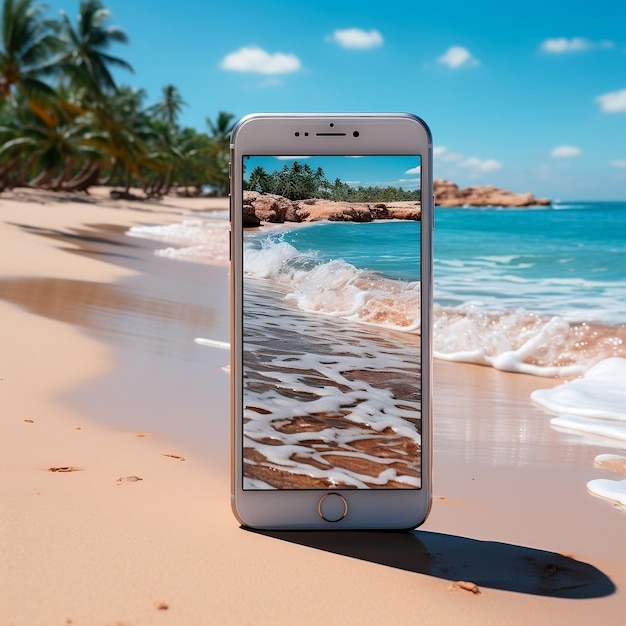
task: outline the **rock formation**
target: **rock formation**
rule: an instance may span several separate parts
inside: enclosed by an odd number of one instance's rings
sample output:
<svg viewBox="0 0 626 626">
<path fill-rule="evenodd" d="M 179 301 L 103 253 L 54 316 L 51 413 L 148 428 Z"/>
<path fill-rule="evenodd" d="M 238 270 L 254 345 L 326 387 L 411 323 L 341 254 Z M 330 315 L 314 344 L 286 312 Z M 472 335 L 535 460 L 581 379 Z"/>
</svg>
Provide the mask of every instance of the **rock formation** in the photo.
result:
<svg viewBox="0 0 626 626">
<path fill-rule="evenodd" d="M 434 180 L 434 186 L 435 204 L 444 207 L 471 206 L 494 206 L 519 207 L 537 205 L 550 205 L 550 200 L 543 198 L 537 199 L 530 192 L 518 194 L 490 185 L 480 186 L 473 186 L 461 189 L 455 183 L 445 180 Z"/>
<path fill-rule="evenodd" d="M 380 203 L 362 203 L 340 202 L 322 199 L 312 199 L 292 201 L 277 195 L 246 191 L 243 197 L 244 226 L 249 227 L 259 226 L 261 222 L 281 223 L 286 222 L 308 222 L 324 220 L 334 221 L 370 222 L 376 219 L 396 219 L 419 220 L 421 215 L 420 203 L 415 201 Z"/>
</svg>

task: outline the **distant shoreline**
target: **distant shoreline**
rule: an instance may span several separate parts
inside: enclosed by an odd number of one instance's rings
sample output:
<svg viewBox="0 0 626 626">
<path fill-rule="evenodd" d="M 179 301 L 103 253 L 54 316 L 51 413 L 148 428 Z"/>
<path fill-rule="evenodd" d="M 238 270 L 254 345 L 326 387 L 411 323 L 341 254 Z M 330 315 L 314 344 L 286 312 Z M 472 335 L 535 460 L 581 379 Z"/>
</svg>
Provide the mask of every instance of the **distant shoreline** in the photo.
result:
<svg viewBox="0 0 626 626">
<path fill-rule="evenodd" d="M 521 193 L 515 193 L 492 185 L 472 186 L 465 188 L 459 188 L 457 184 L 447 180 L 439 179 L 434 181 L 434 197 L 436 206 L 449 207 L 476 206 L 476 207 L 491 206 L 517 207 L 534 206 L 551 206 L 551 201 L 546 198 L 536 198 L 531 192 Z"/>
<path fill-rule="evenodd" d="M 335 221 L 367 222 L 392 219 L 409 220 L 421 220 L 421 201 L 361 202 L 338 201 L 316 198 L 301 200 L 291 200 L 280 195 L 249 191 L 245 191 L 243 197 L 243 222 L 245 227 L 256 227 L 263 223 L 289 223 L 311 222 L 324 220 Z M 537 198 L 531 193 L 518 194 L 493 186 L 470 187 L 461 189 L 453 182 L 437 179 L 434 183 L 434 194 L 435 206 L 444 207 L 476 207 L 499 206 L 508 207 L 551 206 L 551 201 L 545 198 Z"/>
</svg>

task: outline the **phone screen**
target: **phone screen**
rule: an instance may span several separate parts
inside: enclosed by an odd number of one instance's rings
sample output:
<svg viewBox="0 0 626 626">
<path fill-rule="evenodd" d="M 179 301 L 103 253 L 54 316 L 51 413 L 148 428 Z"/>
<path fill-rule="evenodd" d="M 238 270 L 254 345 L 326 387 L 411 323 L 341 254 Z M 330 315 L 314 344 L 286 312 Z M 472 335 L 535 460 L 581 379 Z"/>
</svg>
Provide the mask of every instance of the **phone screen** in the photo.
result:
<svg viewBox="0 0 626 626">
<path fill-rule="evenodd" d="M 298 489 L 421 489 L 421 379 L 420 324 L 421 160 L 419 155 L 307 156 L 247 155 L 243 157 L 242 336 L 243 490 Z"/>
</svg>

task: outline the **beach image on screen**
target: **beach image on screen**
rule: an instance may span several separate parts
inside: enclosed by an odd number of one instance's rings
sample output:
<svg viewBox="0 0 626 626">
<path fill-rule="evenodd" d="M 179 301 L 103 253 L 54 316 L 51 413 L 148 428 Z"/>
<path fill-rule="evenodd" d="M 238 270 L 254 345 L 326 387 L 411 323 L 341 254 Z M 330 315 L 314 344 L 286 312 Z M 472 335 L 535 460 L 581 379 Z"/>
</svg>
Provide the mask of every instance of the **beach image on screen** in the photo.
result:
<svg viewBox="0 0 626 626">
<path fill-rule="evenodd" d="M 243 416 L 243 489 L 288 489 L 421 488 L 420 239 L 420 156 L 336 156 L 245 156 L 243 163 Z"/>
</svg>

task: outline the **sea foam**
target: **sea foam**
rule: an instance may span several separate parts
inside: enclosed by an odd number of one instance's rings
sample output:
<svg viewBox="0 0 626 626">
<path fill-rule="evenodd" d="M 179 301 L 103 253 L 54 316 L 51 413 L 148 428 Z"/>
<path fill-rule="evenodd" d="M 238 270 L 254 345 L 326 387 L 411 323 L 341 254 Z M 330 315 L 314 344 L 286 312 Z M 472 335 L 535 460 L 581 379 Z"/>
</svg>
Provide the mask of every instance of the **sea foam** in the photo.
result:
<svg viewBox="0 0 626 626">
<path fill-rule="evenodd" d="M 556 376 L 565 378 L 581 375 L 597 362 L 605 358 L 626 353 L 626 328 L 569 322 L 559 316 L 548 317 L 519 308 L 514 310 L 490 310 L 477 305 L 468 304 L 458 307 L 448 308 L 435 306 L 434 319 L 434 356 L 439 359 L 480 364 L 507 371 L 550 377 Z"/>
<path fill-rule="evenodd" d="M 587 487 L 590 492 L 595 495 L 615 502 L 621 505 L 626 505 L 626 479 L 619 481 L 607 479 L 595 479 L 588 482 Z"/>
<path fill-rule="evenodd" d="M 600 420 L 599 424 L 610 424 L 617 423 L 626 425 L 626 358 L 611 358 L 599 362 L 585 373 L 582 377 L 550 389 L 535 390 L 531 395 L 532 399 L 547 410 L 557 414 Z"/>
<path fill-rule="evenodd" d="M 551 389 L 535 390 L 531 395 L 532 400 L 550 412 L 557 413 L 557 417 L 551 419 L 551 424 L 559 430 L 575 432 L 584 437 L 594 437 L 594 443 L 623 449 L 626 439 L 626 358 L 610 358 L 600 362 L 586 372 L 584 376 Z M 626 505 L 626 480 L 594 479 L 586 485 L 592 494 Z M 595 463 L 597 467 L 620 471 L 626 470 L 626 458 L 618 455 L 605 455 L 596 456 Z"/>
<path fill-rule="evenodd" d="M 268 237 L 248 239 L 244 246 L 244 271 L 247 276 L 274 280 L 286 290 L 286 300 L 294 302 L 300 310 L 316 313 L 407 332 L 420 332 L 420 283 L 387 278 L 379 273 L 360 269 L 342 259 L 322 260 L 313 252 L 302 253 L 278 235 Z"/>
<path fill-rule="evenodd" d="M 131 227 L 127 232 L 129 236 L 148 239 L 172 244 L 176 247 L 169 247 L 155 251 L 156 255 L 173 259 L 190 261 L 207 262 L 218 265 L 227 265 L 229 260 L 228 234 L 230 225 L 222 219 L 189 219 L 179 223 L 160 225 L 144 225 Z"/>
</svg>

